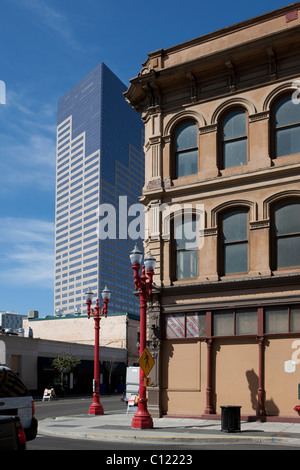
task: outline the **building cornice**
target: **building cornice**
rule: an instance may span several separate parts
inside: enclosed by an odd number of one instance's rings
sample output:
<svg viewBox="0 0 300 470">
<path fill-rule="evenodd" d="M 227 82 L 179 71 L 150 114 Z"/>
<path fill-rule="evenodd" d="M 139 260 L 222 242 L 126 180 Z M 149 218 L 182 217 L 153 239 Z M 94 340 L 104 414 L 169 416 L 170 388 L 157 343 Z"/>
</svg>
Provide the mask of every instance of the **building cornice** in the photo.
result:
<svg viewBox="0 0 300 470">
<path fill-rule="evenodd" d="M 296 271 L 296 273 L 282 274 L 263 276 L 233 278 L 214 281 L 188 283 L 184 284 L 178 284 L 170 286 L 154 286 L 153 294 L 160 294 L 164 296 L 164 299 L 167 296 L 185 296 L 197 294 L 201 295 L 202 293 L 221 292 L 219 293 L 244 290 L 248 289 L 252 291 L 256 289 L 259 294 L 259 289 L 265 289 L 270 287 L 275 288 L 275 287 L 300 286 L 300 273 Z"/>
</svg>

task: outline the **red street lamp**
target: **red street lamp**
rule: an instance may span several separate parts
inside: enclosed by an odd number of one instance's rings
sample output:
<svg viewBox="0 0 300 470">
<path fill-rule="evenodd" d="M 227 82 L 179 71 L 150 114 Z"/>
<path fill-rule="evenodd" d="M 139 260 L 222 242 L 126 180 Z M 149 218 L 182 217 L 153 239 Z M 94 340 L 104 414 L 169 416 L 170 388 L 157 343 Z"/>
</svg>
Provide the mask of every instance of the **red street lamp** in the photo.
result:
<svg viewBox="0 0 300 470">
<path fill-rule="evenodd" d="M 156 261 L 152 256 L 150 252 L 145 259 L 142 268 L 142 274 L 140 277 L 139 272 L 143 255 L 136 245 L 134 249 L 130 254 L 130 258 L 134 275 L 134 279 L 135 291 L 137 289 L 140 300 L 140 356 L 146 347 L 146 312 L 148 295 L 151 295 L 152 291 L 153 278 Z M 138 408 L 133 418 L 131 426 L 134 428 L 146 429 L 144 428 L 153 428 L 153 423 L 152 418 L 147 409 L 146 386 L 144 382 L 145 374 L 140 366 L 140 374 Z"/>
<path fill-rule="evenodd" d="M 93 396 L 93 403 L 90 405 L 89 412 L 90 415 L 95 415 L 104 414 L 103 408 L 100 402 L 100 391 L 99 368 L 99 342 L 100 324 L 101 316 L 105 315 L 105 319 L 107 316 L 107 308 L 110 297 L 110 292 L 106 285 L 105 288 L 102 292 L 102 297 L 104 306 L 100 309 L 98 300 L 97 298 L 95 309 L 91 308 L 93 293 L 89 287 L 85 295 L 86 295 L 87 313 L 89 319 L 91 314 L 94 318 L 95 338 L 94 366 Z"/>
</svg>

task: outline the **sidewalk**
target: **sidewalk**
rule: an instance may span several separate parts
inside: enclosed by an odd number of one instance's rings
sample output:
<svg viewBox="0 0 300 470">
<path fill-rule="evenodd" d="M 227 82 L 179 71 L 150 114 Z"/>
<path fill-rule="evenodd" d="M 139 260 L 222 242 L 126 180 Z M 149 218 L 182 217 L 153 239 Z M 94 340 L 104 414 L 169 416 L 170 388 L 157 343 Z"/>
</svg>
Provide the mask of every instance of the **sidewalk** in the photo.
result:
<svg viewBox="0 0 300 470">
<path fill-rule="evenodd" d="M 147 441 L 162 443 L 162 440 L 196 445 L 205 441 L 216 441 L 223 442 L 234 441 L 258 443 L 276 443 L 284 445 L 293 445 L 300 446 L 300 423 L 248 422 L 241 421 L 241 431 L 233 433 L 221 432 L 221 421 L 183 418 L 153 418 L 153 429 L 131 429 L 131 424 L 134 412 L 124 413 L 109 413 L 97 416 L 89 415 L 83 415 L 49 418 L 39 421 L 38 434 L 43 435 L 52 435 L 70 438 L 108 440 L 127 440 L 141 443 Z"/>
</svg>

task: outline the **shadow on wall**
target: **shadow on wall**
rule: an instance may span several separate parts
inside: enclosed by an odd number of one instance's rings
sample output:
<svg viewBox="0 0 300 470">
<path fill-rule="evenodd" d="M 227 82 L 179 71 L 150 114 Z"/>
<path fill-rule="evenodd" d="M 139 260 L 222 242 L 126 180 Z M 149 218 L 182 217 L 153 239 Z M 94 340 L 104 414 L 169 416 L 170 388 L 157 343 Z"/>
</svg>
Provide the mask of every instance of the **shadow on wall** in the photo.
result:
<svg viewBox="0 0 300 470">
<path fill-rule="evenodd" d="M 251 370 L 246 371 L 246 377 L 248 381 L 248 386 L 250 391 L 252 407 L 256 414 L 257 411 L 258 412 L 259 407 L 258 402 L 258 395 L 259 379 L 257 375 L 254 371 L 253 369 Z M 279 409 L 276 405 L 274 401 L 271 399 L 265 401 L 265 408 L 267 415 L 272 416 L 278 416 L 279 414 Z"/>
</svg>

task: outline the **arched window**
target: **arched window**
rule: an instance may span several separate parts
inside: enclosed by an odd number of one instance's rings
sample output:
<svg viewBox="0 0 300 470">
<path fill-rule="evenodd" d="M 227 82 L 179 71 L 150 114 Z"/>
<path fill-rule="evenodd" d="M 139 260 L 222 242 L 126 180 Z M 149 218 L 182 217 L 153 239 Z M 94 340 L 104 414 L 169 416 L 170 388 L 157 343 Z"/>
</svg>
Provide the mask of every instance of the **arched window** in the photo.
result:
<svg viewBox="0 0 300 470">
<path fill-rule="evenodd" d="M 273 107 L 272 119 L 273 137 L 273 145 L 272 154 L 274 158 L 294 154 L 300 152 L 300 104 L 295 104 L 292 100 L 292 98 L 289 94 L 278 100 Z"/>
<path fill-rule="evenodd" d="M 175 133 L 175 154 L 176 168 L 175 172 L 177 178 L 178 177 L 194 174 L 198 172 L 198 137 L 197 126 L 192 122 L 185 122 L 178 127 Z"/>
<path fill-rule="evenodd" d="M 173 223 L 173 254 L 172 259 L 175 258 L 176 262 L 173 271 L 173 277 L 176 279 L 192 278 L 198 276 L 198 247 L 197 224 L 197 220 L 196 215 L 189 214 L 188 216 L 179 215 L 174 218 Z"/>
<path fill-rule="evenodd" d="M 272 245 L 272 264 L 274 269 L 297 266 L 300 266 L 300 202 L 296 201 L 291 201 L 289 202 L 285 202 L 278 204 L 273 208 Z"/>
<path fill-rule="evenodd" d="M 227 168 L 247 164 L 247 120 L 245 111 L 240 109 L 236 109 L 228 113 L 227 113 L 221 122 L 221 142 L 222 146 L 221 151 L 220 167 L 224 169 Z"/>
<path fill-rule="evenodd" d="M 219 266 L 221 275 L 246 272 L 248 271 L 248 210 L 242 209 L 237 209 L 225 213 L 221 216 L 220 225 L 220 229 L 221 233 L 220 238 L 220 266 Z"/>
</svg>

